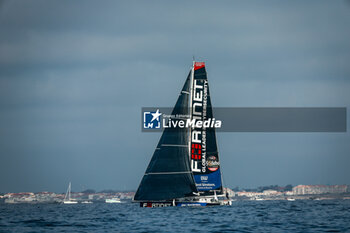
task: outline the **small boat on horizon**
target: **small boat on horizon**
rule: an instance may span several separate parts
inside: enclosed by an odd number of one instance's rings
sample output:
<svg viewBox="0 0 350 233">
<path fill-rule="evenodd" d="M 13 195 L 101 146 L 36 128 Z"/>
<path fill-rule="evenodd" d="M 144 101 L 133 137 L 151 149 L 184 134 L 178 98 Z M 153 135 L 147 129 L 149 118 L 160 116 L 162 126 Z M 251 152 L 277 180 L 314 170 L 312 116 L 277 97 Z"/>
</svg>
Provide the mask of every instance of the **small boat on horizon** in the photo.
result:
<svg viewBox="0 0 350 233">
<path fill-rule="evenodd" d="M 108 198 L 110 199 L 105 199 L 105 203 L 122 203 L 120 199 L 121 198 Z"/>
<path fill-rule="evenodd" d="M 85 204 L 92 204 L 94 202 L 90 201 L 89 201 L 85 200 L 87 201 L 83 201 L 80 203 Z"/>
<path fill-rule="evenodd" d="M 65 197 L 63 201 L 63 204 L 77 204 L 78 202 L 74 199 L 71 198 L 71 182 L 69 182 L 69 184 Z"/>
</svg>

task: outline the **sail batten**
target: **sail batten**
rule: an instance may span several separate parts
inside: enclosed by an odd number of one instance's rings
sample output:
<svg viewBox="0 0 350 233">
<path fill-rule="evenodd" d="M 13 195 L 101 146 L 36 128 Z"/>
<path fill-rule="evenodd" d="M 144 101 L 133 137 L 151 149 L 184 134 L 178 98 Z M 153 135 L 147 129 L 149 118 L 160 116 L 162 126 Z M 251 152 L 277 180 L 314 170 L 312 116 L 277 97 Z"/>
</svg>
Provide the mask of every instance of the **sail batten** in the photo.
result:
<svg viewBox="0 0 350 233">
<path fill-rule="evenodd" d="M 144 175 L 152 175 L 167 174 L 180 174 L 191 173 L 191 171 L 185 171 L 181 172 L 163 172 L 151 173 L 147 173 Z"/>
<path fill-rule="evenodd" d="M 160 146 L 169 146 L 182 147 L 186 147 L 187 149 L 188 145 L 172 144 L 163 144 Z"/>
</svg>

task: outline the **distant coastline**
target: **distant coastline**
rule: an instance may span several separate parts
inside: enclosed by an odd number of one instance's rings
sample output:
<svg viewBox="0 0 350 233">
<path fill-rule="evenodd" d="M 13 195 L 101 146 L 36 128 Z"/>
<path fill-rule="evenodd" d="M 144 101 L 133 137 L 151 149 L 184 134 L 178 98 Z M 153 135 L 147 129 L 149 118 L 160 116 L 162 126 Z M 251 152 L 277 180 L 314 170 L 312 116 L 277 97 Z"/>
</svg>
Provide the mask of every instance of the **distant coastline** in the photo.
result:
<svg viewBox="0 0 350 233">
<path fill-rule="evenodd" d="M 265 186 L 253 189 L 240 189 L 237 187 L 232 189 L 228 188 L 224 188 L 224 191 L 234 200 L 250 201 L 273 200 L 286 200 L 290 201 L 299 200 L 313 200 L 350 199 L 350 185 L 299 185 L 295 186 L 289 185 L 283 187 L 275 185 Z M 0 203 L 14 204 L 19 203 L 61 203 L 64 198 L 64 193 L 45 192 L 39 192 L 35 193 L 31 192 L 11 193 L 6 193 L 0 194 Z M 87 201 L 98 202 L 105 202 L 106 199 L 117 198 L 131 201 L 136 192 L 133 191 L 117 191 L 109 190 L 98 192 L 90 189 L 80 192 L 72 192 L 72 197 L 81 202 Z"/>
<path fill-rule="evenodd" d="M 19 203 L 62 203 L 65 196 L 65 193 L 60 193 L 48 192 L 39 192 L 35 193 L 31 192 L 11 193 L 7 193 L 0 196 L 0 203 L 14 204 Z M 88 192 L 84 191 L 82 192 L 71 192 L 72 198 L 73 198 L 80 202 L 88 201 L 95 202 L 105 202 L 106 199 L 118 198 L 124 200 L 130 200 L 134 197 L 134 192 L 124 191 L 126 192 L 111 192 L 113 191 L 105 192 L 98 192 L 100 193 L 92 192 Z"/>
</svg>

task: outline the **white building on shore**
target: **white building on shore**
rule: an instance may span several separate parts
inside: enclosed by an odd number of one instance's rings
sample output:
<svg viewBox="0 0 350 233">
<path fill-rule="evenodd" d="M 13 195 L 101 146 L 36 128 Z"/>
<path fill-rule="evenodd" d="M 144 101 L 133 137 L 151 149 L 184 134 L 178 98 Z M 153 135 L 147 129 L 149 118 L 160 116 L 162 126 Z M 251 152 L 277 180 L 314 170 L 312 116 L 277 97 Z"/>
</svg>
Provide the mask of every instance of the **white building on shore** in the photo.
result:
<svg viewBox="0 0 350 233">
<path fill-rule="evenodd" d="M 330 193 L 334 194 L 339 193 L 344 193 L 349 192 L 349 189 L 347 185 L 298 185 L 293 188 L 293 191 L 294 195 L 316 194 L 323 194 Z"/>
</svg>

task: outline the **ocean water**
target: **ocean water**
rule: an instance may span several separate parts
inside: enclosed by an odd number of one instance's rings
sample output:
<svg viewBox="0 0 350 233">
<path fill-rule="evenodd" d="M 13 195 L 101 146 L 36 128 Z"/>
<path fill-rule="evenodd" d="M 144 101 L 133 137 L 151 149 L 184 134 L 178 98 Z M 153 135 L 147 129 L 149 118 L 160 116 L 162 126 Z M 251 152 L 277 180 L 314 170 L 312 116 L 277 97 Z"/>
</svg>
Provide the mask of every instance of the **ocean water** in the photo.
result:
<svg viewBox="0 0 350 233">
<path fill-rule="evenodd" d="M 0 204 L 0 232 L 234 232 L 350 232 L 350 200 L 324 200 L 320 201 L 304 200 L 294 201 L 235 201 L 232 206 L 202 207 L 177 207 L 155 208 L 141 208 L 136 204 L 131 203 L 117 204 L 108 204 L 102 203 L 69 205 L 57 204 Z"/>
</svg>

